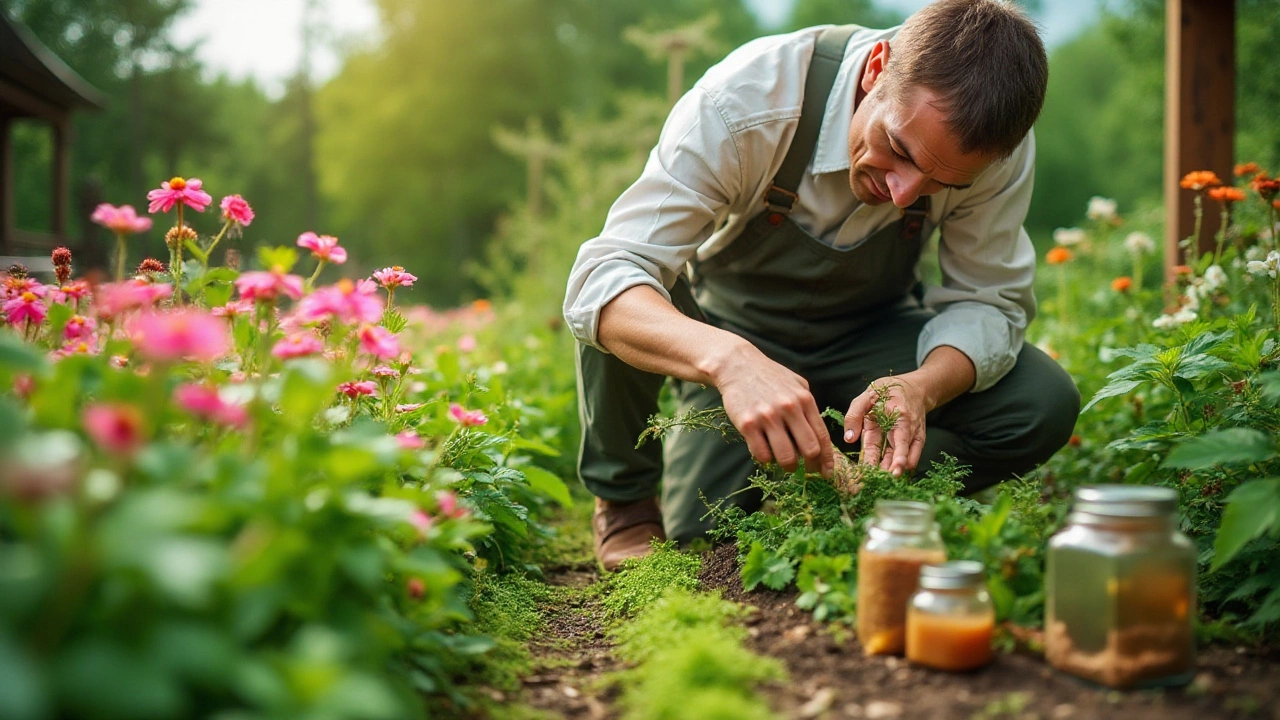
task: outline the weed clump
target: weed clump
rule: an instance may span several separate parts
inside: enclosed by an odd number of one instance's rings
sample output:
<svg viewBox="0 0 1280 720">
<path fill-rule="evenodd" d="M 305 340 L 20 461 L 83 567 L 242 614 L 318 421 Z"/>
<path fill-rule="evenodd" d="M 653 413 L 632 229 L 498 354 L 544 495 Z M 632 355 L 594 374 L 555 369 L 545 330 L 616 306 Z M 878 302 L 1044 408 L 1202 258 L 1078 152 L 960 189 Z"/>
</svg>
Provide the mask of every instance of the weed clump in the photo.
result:
<svg viewBox="0 0 1280 720">
<path fill-rule="evenodd" d="M 606 580 L 602 588 L 602 603 L 608 620 L 617 620 L 631 616 L 659 599 L 667 592 L 674 589 L 695 590 L 698 586 L 697 574 L 700 568 L 700 559 L 696 556 L 678 551 L 673 542 L 654 543 L 652 553 L 644 557 L 625 561 L 619 571 Z"/>
</svg>

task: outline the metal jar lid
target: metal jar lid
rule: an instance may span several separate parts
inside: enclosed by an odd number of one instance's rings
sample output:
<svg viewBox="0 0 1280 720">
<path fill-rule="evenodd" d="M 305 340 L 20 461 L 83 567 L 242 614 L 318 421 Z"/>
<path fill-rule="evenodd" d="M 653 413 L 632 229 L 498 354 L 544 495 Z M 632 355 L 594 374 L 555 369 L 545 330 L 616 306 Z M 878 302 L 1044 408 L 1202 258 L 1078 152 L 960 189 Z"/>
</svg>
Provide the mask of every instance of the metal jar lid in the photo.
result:
<svg viewBox="0 0 1280 720">
<path fill-rule="evenodd" d="M 985 568 L 981 563 L 974 561 L 951 561 L 943 563 L 922 565 L 920 569 L 919 584 L 920 589 L 938 590 L 961 589 L 979 587 L 985 585 Z"/>
<path fill-rule="evenodd" d="M 1077 488 L 1074 493 L 1074 502 L 1073 509 L 1077 512 L 1108 517 L 1133 518 L 1148 518 L 1169 516 L 1177 512 L 1177 493 L 1170 488 L 1141 485 L 1097 485 Z"/>
</svg>

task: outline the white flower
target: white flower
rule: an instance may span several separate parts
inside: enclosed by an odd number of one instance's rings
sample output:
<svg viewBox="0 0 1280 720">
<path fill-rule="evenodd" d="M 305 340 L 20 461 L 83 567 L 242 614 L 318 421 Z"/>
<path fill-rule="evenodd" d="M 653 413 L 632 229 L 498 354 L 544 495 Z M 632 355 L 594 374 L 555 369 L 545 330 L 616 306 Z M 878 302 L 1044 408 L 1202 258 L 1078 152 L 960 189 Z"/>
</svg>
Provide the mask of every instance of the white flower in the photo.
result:
<svg viewBox="0 0 1280 720">
<path fill-rule="evenodd" d="M 1153 327 L 1159 329 L 1167 329 L 1177 326 L 1173 315 L 1167 314 L 1162 314 L 1152 322 Z"/>
<path fill-rule="evenodd" d="M 1264 259 L 1266 251 L 1260 246 L 1254 245 L 1246 248 L 1245 255 L 1246 259 L 1250 261 L 1259 261 Z"/>
<path fill-rule="evenodd" d="M 1208 295 L 1203 289 L 1201 282 L 1198 278 L 1194 283 L 1187 288 L 1184 295 L 1187 301 L 1184 306 L 1193 310 L 1198 310 L 1200 306 L 1200 299 L 1201 295 Z"/>
<path fill-rule="evenodd" d="M 1114 221 L 1117 217 L 1117 205 L 1116 200 L 1095 196 L 1089 200 L 1087 212 L 1087 217 L 1092 220 L 1109 222 Z"/>
<path fill-rule="evenodd" d="M 1215 264 L 1210 266 L 1205 272 L 1204 279 L 1205 289 L 1210 292 L 1226 284 L 1228 279 L 1226 273 L 1220 266 Z"/>
<path fill-rule="evenodd" d="M 509 366 L 505 361 L 499 360 L 492 367 L 492 372 L 499 375 L 507 373 L 509 370 Z"/>
<path fill-rule="evenodd" d="M 1123 242 L 1125 247 L 1130 253 L 1137 254 L 1152 253 L 1156 250 L 1154 241 L 1147 233 L 1136 231 L 1128 234 Z"/>
<path fill-rule="evenodd" d="M 1191 322 L 1196 320 L 1198 316 L 1196 311 L 1189 307 L 1185 307 L 1172 314 L 1163 314 L 1153 321 L 1153 327 L 1160 329 L 1167 329 Z"/>
<path fill-rule="evenodd" d="M 1077 228 L 1059 228 L 1054 231 L 1053 236 L 1055 242 L 1060 245 L 1067 246 L 1075 245 L 1085 240 L 1087 236 L 1084 230 Z"/>
<path fill-rule="evenodd" d="M 1274 270 L 1268 268 L 1267 262 L 1256 260 L 1247 262 L 1246 269 L 1251 275 L 1269 275 L 1274 276 Z"/>
</svg>

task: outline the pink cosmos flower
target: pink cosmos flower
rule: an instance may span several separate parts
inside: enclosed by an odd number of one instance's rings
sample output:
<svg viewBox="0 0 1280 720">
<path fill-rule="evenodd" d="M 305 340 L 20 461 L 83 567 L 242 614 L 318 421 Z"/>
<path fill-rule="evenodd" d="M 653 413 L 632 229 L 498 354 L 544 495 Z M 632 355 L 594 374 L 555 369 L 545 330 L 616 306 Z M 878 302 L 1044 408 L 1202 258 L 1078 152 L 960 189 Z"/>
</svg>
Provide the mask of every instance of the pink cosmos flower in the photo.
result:
<svg viewBox="0 0 1280 720">
<path fill-rule="evenodd" d="M 481 410 L 467 410 L 461 405 L 457 403 L 451 403 L 448 410 L 448 413 L 451 419 L 465 427 L 470 427 L 483 425 L 487 423 L 487 417 Z"/>
<path fill-rule="evenodd" d="M 113 319 L 128 311 L 149 306 L 160 300 L 172 296 L 173 287 L 162 283 L 153 284 L 134 279 L 121 283 L 101 285 L 95 291 L 95 308 L 99 316 L 104 319 Z"/>
<path fill-rule="evenodd" d="M 370 396 L 375 394 L 377 390 L 377 384 L 373 381 L 349 381 L 338 385 L 338 391 L 344 394 L 348 397 L 354 399 L 360 396 Z"/>
<path fill-rule="evenodd" d="M 83 338 L 69 342 L 61 348 L 50 353 L 51 360 L 57 361 L 72 355 L 97 355 L 100 350 L 97 339 L 91 334 Z"/>
<path fill-rule="evenodd" d="M 43 322 L 47 314 L 47 308 L 35 292 L 29 290 L 4 302 L 2 308 L 6 319 L 9 324 L 17 326 L 29 322 L 37 325 Z"/>
<path fill-rule="evenodd" d="M 221 201 L 222 218 L 226 221 L 233 222 L 241 226 L 247 227 L 253 221 L 255 214 L 249 204 L 239 195 L 225 196 Z"/>
<path fill-rule="evenodd" d="M 469 513 L 467 509 L 459 504 L 455 493 L 451 491 L 443 490 L 435 493 L 435 498 L 440 509 L 441 514 L 451 518 L 459 518 L 467 516 Z"/>
<path fill-rule="evenodd" d="M 96 322 L 93 318 L 88 318 L 78 315 L 74 315 L 67 323 L 63 331 L 63 336 L 65 340 L 74 340 L 91 337 L 96 326 Z"/>
<path fill-rule="evenodd" d="M 87 281 L 83 280 L 74 280 L 60 287 L 60 292 L 66 297 L 77 301 L 89 295 L 91 291 L 91 287 Z"/>
<path fill-rule="evenodd" d="M 174 401 L 182 409 L 200 419 L 231 427 L 241 428 L 248 424 L 248 414 L 243 406 L 222 400 L 216 387 L 199 384 L 189 383 L 175 388 Z"/>
<path fill-rule="evenodd" d="M 373 277 L 385 288 L 392 290 L 398 287 L 412 287 L 414 283 L 418 278 L 410 273 L 406 272 L 404 268 L 399 266 L 392 266 L 377 271 L 373 273 Z"/>
<path fill-rule="evenodd" d="M 224 305 L 212 308 L 211 313 L 217 317 L 223 317 L 233 319 L 242 315 L 246 315 L 252 312 L 254 307 L 253 302 L 249 300 L 237 300 L 230 301 Z"/>
<path fill-rule="evenodd" d="M 423 403 L 408 403 L 406 404 L 399 404 L 395 406 L 395 411 L 398 413 L 406 413 L 415 411 L 423 407 Z"/>
<path fill-rule="evenodd" d="M 273 270 L 271 271 L 256 271 L 243 273 L 235 281 L 235 285 L 242 298 L 246 300 L 274 302 L 279 295 L 284 295 L 296 300 L 303 295 L 303 279 L 298 275 L 287 274 L 282 271 Z"/>
<path fill-rule="evenodd" d="M 147 197 L 149 201 L 148 212 L 153 213 L 160 211 L 167 213 L 172 209 L 175 204 L 183 204 L 198 212 L 202 212 L 212 201 L 212 197 L 201 190 L 202 180 L 195 178 L 189 180 L 179 177 L 173 177 L 168 182 L 163 182 L 160 188 L 149 191 Z"/>
<path fill-rule="evenodd" d="M 47 292 L 45 286 L 33 278 L 18 278 L 9 276 L 4 279 L 3 290 L 3 298 L 8 299 L 16 297 L 26 292 L 31 292 L 35 294 L 39 297 L 43 297 Z"/>
<path fill-rule="evenodd" d="M 190 359 L 200 362 L 211 362 L 224 355 L 231 346 L 227 325 L 206 312 L 192 308 L 142 314 L 134 319 L 129 328 L 134 344 L 142 355 L 150 360 L 163 362 Z"/>
<path fill-rule="evenodd" d="M 323 342 L 313 334 L 309 333 L 298 333 L 287 336 L 276 343 L 271 352 L 273 356 L 284 360 L 312 355 L 323 351 Z"/>
<path fill-rule="evenodd" d="M 419 436 L 415 430 L 409 429 L 401 432 L 394 436 L 400 447 L 405 450 L 415 450 L 423 448 L 426 444 L 425 439 Z"/>
<path fill-rule="evenodd" d="M 366 325 L 359 331 L 360 346 L 363 351 L 381 359 L 394 359 L 401 353 L 397 337 L 382 326 Z"/>
<path fill-rule="evenodd" d="M 369 282 L 366 286 L 367 290 L 347 279 L 343 279 L 334 285 L 320 288 L 301 300 L 298 307 L 298 316 L 306 322 L 314 322 L 330 316 L 346 324 L 365 323 L 376 323 L 381 319 L 383 312 L 383 302 L 376 294 L 376 286 Z"/>
<path fill-rule="evenodd" d="M 430 517 L 422 509 L 417 509 L 410 515 L 409 520 L 410 524 L 414 526 L 419 532 L 421 536 L 425 537 L 431 528 L 433 523 Z"/>
<path fill-rule="evenodd" d="M 322 261 L 337 264 L 344 264 L 347 259 L 347 251 L 338 245 L 338 238 L 326 235 L 318 235 L 310 230 L 299 235 L 296 242 L 297 246 L 310 250 L 315 257 Z"/>
<path fill-rule="evenodd" d="M 387 365 L 378 365 L 370 371 L 376 376 L 379 377 L 395 378 L 399 377 L 401 373 L 396 369 Z"/>
<path fill-rule="evenodd" d="M 462 352 L 467 353 L 474 351 L 477 346 L 476 338 L 470 334 L 466 334 L 459 338 L 457 345 L 458 350 Z"/>
<path fill-rule="evenodd" d="M 90 217 L 91 221 L 110 230 L 118 235 L 127 235 L 148 231 L 152 226 L 152 219 L 145 217 L 139 217 L 131 204 L 117 207 L 104 203 L 98 205 Z"/>
<path fill-rule="evenodd" d="M 135 406 L 124 404 L 95 403 L 86 407 L 82 415 L 82 422 L 87 433 L 100 447 L 109 452 L 122 455 L 130 455 L 140 448 L 144 441 L 144 426 L 142 412 Z"/>
</svg>

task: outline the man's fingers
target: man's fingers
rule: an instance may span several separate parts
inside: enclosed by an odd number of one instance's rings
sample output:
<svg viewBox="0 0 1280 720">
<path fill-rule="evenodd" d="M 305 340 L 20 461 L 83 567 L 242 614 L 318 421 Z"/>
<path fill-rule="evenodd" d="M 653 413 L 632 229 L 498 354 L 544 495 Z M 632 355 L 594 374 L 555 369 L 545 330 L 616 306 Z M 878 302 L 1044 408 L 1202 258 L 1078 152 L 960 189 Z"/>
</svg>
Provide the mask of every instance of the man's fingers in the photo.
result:
<svg viewBox="0 0 1280 720">
<path fill-rule="evenodd" d="M 900 476 L 906 468 L 911 443 L 912 433 L 907 428 L 907 422 L 900 421 L 895 427 L 891 435 L 892 456 L 886 468 L 895 476 Z"/>
<path fill-rule="evenodd" d="M 918 465 L 921 457 L 925 439 L 924 432 L 917 434 L 912 441 L 906 468 L 908 470 L 914 470 Z"/>
<path fill-rule="evenodd" d="M 817 444 L 817 451 L 812 459 L 806 454 L 807 467 L 813 467 L 820 471 L 823 477 L 829 478 L 833 476 L 835 463 L 834 456 L 834 448 L 829 438 L 829 431 L 820 413 L 818 413 L 816 404 L 812 404 L 805 409 L 804 416 Z"/>
<path fill-rule="evenodd" d="M 872 397 L 870 393 L 865 392 L 854 398 L 850 405 L 849 411 L 845 414 L 844 425 L 845 430 L 844 437 L 845 442 L 852 444 L 863 434 L 863 426 L 864 418 L 872 404 Z"/>
<path fill-rule="evenodd" d="M 786 429 L 778 425 L 771 424 L 764 429 L 775 461 L 788 472 L 794 472 L 798 466 L 798 458 L 795 447 Z"/>
<path fill-rule="evenodd" d="M 882 435 L 881 429 L 873 423 L 869 424 L 865 424 L 861 439 L 862 450 L 861 455 L 861 461 L 866 464 L 873 465 L 878 465 L 880 460 L 880 442 Z"/>
<path fill-rule="evenodd" d="M 742 433 L 752 457 L 758 462 L 762 464 L 768 464 L 773 458 L 770 449 L 768 440 L 762 432 L 758 430 L 751 431 Z"/>
</svg>

